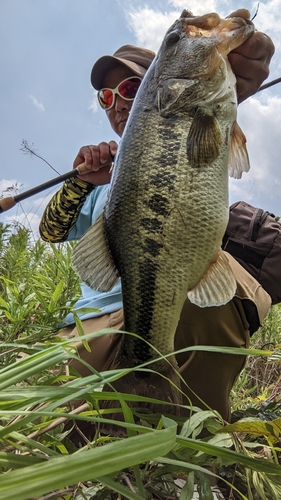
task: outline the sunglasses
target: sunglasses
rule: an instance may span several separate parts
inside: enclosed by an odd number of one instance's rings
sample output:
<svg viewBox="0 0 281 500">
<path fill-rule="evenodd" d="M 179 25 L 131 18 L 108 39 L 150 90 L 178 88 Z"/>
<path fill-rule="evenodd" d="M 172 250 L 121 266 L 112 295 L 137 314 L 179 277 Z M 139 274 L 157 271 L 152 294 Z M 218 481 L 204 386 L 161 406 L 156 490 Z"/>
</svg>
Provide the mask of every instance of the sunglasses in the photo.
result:
<svg viewBox="0 0 281 500">
<path fill-rule="evenodd" d="M 134 77 L 130 77 L 124 80 L 120 83 L 114 89 L 106 88 L 99 90 L 97 95 L 99 103 L 103 109 L 108 110 L 114 106 L 115 102 L 115 98 L 116 94 L 120 96 L 123 99 L 130 101 L 134 99 L 136 95 L 142 79 L 136 76 Z"/>
</svg>

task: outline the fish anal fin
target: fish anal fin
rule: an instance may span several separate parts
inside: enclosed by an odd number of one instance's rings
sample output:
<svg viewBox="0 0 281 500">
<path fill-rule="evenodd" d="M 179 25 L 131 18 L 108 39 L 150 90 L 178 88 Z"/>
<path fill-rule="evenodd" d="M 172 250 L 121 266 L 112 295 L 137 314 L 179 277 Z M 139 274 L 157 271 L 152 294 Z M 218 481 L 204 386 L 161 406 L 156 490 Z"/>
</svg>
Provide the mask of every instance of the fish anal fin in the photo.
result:
<svg viewBox="0 0 281 500">
<path fill-rule="evenodd" d="M 235 122 L 233 128 L 231 135 L 230 151 L 229 156 L 229 161 L 228 170 L 229 176 L 239 180 L 242 176 L 243 172 L 248 172 L 250 169 L 250 164 L 246 144 L 246 138 L 243 132 L 237 122 Z"/>
<path fill-rule="evenodd" d="M 117 280 L 119 275 L 113 260 L 104 232 L 104 215 L 103 212 L 83 236 L 74 248 L 72 256 L 72 266 L 82 281 L 95 290 L 102 292 L 107 292 L 113 287 Z"/>
<path fill-rule="evenodd" d="M 198 108 L 193 118 L 187 139 L 187 157 L 192 167 L 208 166 L 219 156 L 222 143 L 222 136 L 218 120 L 213 114 L 199 108 Z"/>
<path fill-rule="evenodd" d="M 228 260 L 222 250 L 219 250 L 218 257 L 216 261 L 212 263 L 203 277 L 194 289 L 190 290 L 187 294 L 190 302 L 200 307 L 220 306 L 229 302 L 235 294 L 237 285 L 236 280 Z"/>
</svg>

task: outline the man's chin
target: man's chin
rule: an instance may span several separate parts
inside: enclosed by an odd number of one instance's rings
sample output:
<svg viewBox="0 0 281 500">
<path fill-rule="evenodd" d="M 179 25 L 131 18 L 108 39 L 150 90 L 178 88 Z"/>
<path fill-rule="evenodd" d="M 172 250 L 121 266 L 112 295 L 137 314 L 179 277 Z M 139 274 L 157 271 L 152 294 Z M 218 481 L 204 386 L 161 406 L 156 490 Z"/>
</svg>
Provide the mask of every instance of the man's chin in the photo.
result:
<svg viewBox="0 0 281 500">
<path fill-rule="evenodd" d="M 122 135 L 123 132 L 126 124 L 127 120 L 123 120 L 125 121 L 121 121 L 118 126 L 118 131 L 119 135 Z"/>
</svg>

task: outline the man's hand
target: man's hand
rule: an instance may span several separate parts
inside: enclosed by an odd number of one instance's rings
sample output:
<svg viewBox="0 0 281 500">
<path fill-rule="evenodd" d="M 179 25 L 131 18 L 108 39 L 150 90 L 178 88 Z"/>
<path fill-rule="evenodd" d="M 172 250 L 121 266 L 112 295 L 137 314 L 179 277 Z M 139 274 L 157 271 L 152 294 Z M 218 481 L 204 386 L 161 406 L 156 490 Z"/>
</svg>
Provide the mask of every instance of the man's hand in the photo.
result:
<svg viewBox="0 0 281 500">
<path fill-rule="evenodd" d="M 82 175 L 78 175 L 78 178 L 95 185 L 100 185 L 109 184 L 111 177 L 111 168 L 113 159 L 117 151 L 118 145 L 115 141 L 111 141 L 108 143 L 102 142 L 96 146 L 92 145 L 82 147 L 74 161 L 73 168 L 76 168 L 83 163 L 83 172 L 86 168 L 86 173 Z"/>
<path fill-rule="evenodd" d="M 263 82 L 269 75 L 269 65 L 275 50 L 273 42 L 268 36 L 261 32 L 256 31 L 247 41 L 232 51 L 228 56 L 233 71 L 237 79 L 237 85 L 238 103 L 240 103 L 252 95 L 255 94 Z M 230 17 L 242 17 L 249 20 L 249 11 L 244 9 L 240 9 L 227 16 Z"/>
</svg>

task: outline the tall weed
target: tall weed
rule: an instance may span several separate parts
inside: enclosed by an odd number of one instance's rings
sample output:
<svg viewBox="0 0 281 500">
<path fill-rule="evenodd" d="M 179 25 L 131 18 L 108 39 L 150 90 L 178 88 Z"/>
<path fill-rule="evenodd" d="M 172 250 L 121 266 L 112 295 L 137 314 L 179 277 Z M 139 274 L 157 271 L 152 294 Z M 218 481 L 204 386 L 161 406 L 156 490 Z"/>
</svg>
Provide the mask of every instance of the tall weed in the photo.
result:
<svg viewBox="0 0 281 500">
<path fill-rule="evenodd" d="M 200 499 L 212 498 L 209 480 L 214 467 L 219 471 L 232 497 L 247 500 L 279 500 L 281 496 L 281 469 L 278 456 L 280 449 L 277 437 L 280 420 L 278 407 L 273 408 L 270 425 L 259 425 L 250 421 L 245 428 L 240 420 L 234 428 L 225 426 L 221 418 L 213 411 L 190 408 L 190 417 L 185 423 L 184 419 L 147 415 L 141 417 L 130 409 L 129 402 L 141 400 L 136 396 L 101 392 L 101 386 L 123 375 L 121 370 L 93 374 L 85 378 L 64 369 L 70 359 L 76 355 L 72 348 L 53 336 L 57 325 L 70 310 L 80 292 L 79 282 L 70 265 L 72 244 L 54 245 L 46 244 L 39 240 L 31 243 L 28 230 L 18 226 L 0 225 L 0 342 L 0 411 L 2 422 L 0 426 L 0 499 L 77 499 L 168 499 L 191 500 L 196 479 Z M 253 340 L 260 350 L 252 354 L 250 359 L 280 365 L 281 356 L 277 348 L 280 322 L 278 305 Z M 237 409 L 254 401 L 257 408 L 258 391 L 267 389 L 268 379 L 262 374 L 255 378 L 245 370 L 243 384 L 238 382 L 233 393 L 233 404 L 237 400 Z M 121 403 L 124 422 L 117 422 L 124 430 L 125 438 L 99 434 L 100 426 L 112 423 L 106 410 L 100 408 L 100 400 L 113 399 Z M 94 429 L 93 437 L 84 436 L 82 423 Z M 200 438 L 203 429 L 208 429 L 208 438 Z M 80 446 L 71 437 L 76 434 L 80 440 Z M 237 483 L 240 490 L 239 496 L 235 497 Z M 270 362 L 268 350 L 275 353 Z M 261 415 L 255 414 L 255 420 L 262 421 Z M 18 358 L 21 352 L 26 352 L 26 357 Z M 276 374 L 272 373 L 272 380 L 276 381 Z M 254 399 L 250 390 L 256 390 Z"/>
<path fill-rule="evenodd" d="M 33 344 L 45 338 L 56 329 L 58 324 L 71 309 L 80 292 L 79 281 L 72 269 L 70 262 L 72 245 L 68 243 L 57 246 L 40 241 L 30 242 L 29 232 L 26 228 L 0 224 L 0 338 L 1 342 L 18 344 L 27 343 Z M 12 350 L 1 349 L 0 366 L 4 366 L 12 361 L 17 355 L 15 346 Z"/>
</svg>

